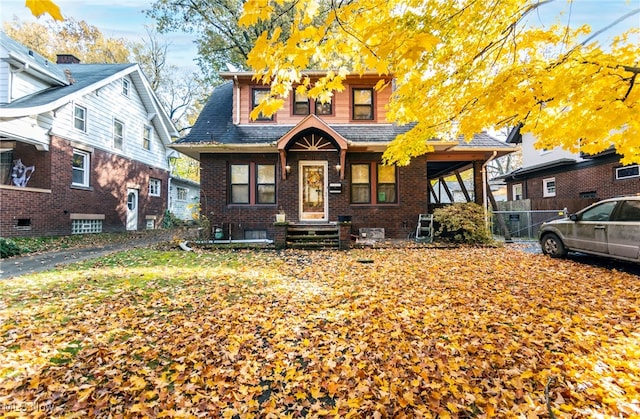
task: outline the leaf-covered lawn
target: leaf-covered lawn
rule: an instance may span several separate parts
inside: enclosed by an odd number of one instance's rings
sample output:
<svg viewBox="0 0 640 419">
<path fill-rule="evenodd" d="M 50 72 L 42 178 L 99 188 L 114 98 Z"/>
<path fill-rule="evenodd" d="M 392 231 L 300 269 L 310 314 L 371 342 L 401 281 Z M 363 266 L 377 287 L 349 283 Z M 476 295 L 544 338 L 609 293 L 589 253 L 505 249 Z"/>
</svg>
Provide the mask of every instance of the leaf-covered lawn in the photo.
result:
<svg viewBox="0 0 640 419">
<path fill-rule="evenodd" d="M 116 415 L 159 417 L 443 417 L 638 417 L 640 413 L 640 281 L 637 276 L 504 249 L 370 249 L 345 252 L 273 252 L 227 251 L 188 253 L 136 250 L 52 273 L 46 273 L 0 282 L 0 405 L 34 409 L 28 415 L 79 417 Z"/>
</svg>

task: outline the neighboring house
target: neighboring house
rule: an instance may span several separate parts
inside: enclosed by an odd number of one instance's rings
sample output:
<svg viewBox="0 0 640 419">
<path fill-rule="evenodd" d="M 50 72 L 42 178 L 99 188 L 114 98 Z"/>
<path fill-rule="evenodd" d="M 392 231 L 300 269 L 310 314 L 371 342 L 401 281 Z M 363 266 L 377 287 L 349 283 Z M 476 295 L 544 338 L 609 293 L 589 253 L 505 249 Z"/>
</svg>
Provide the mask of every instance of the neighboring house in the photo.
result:
<svg viewBox="0 0 640 419">
<path fill-rule="evenodd" d="M 158 226 L 167 207 L 169 168 L 168 158 L 176 152 L 167 147 L 177 132 L 137 64 L 80 64 L 74 56 L 58 55 L 58 63 L 52 63 L 0 32 L 0 235 L 4 237 L 59 235 L 144 229 Z"/>
<path fill-rule="evenodd" d="M 169 197 L 169 203 L 168 207 L 170 212 L 177 218 L 184 221 L 190 221 L 194 220 L 194 215 L 199 214 L 200 190 L 200 186 L 198 182 L 172 175 L 170 178 Z"/>
<path fill-rule="evenodd" d="M 500 177 L 507 181 L 508 201 L 524 201 L 525 207 L 517 209 L 540 210 L 562 209 L 566 207 L 569 212 L 574 212 L 598 200 L 624 195 L 640 193 L 640 164 L 624 166 L 620 163 L 620 157 L 613 150 L 595 155 L 576 154 L 560 148 L 549 150 L 539 150 L 534 148 L 535 137 L 530 134 L 521 135 L 517 128 L 510 133 L 507 143 L 521 144 L 523 167 Z"/>
<path fill-rule="evenodd" d="M 220 74 L 227 81 L 215 89 L 189 134 L 172 145 L 177 150 L 200 161 L 202 213 L 230 239 L 272 238 L 278 230 L 274 224 L 276 214 L 283 214 L 287 222 L 308 225 L 312 236 L 315 226 L 350 219 L 352 231 L 356 233 L 362 228 L 384 229 L 386 238 L 404 238 L 416 228 L 419 214 L 431 212 L 428 182 L 470 168 L 474 169 L 473 191 L 476 203 L 486 203 L 483 191 L 483 169 L 487 160 L 512 152 L 514 148 L 482 132 L 469 143 L 462 141 L 430 141 L 436 151 L 413 159 L 408 167 L 382 166 L 381 157 L 388 144 L 399 134 L 408 130 L 409 126 L 397 126 L 387 122 L 385 108 L 391 97 L 391 87 L 378 91 L 373 88 L 383 76 L 369 75 L 347 77 L 344 91 L 334 93 L 331 102 L 322 104 L 294 91 L 287 98 L 283 107 L 272 117 L 261 116 L 256 120 L 250 120 L 249 113 L 269 91 L 268 87 L 252 82 L 253 72 L 230 72 Z M 307 72 L 313 81 L 324 73 Z"/>
</svg>

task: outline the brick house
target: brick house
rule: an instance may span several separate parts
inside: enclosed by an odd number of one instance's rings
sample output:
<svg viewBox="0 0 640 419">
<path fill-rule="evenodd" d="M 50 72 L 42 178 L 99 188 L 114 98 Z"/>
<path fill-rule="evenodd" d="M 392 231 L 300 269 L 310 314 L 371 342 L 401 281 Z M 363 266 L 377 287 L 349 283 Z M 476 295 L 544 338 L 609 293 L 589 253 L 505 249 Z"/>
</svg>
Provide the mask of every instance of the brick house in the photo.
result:
<svg viewBox="0 0 640 419">
<path fill-rule="evenodd" d="M 488 160 L 511 152 L 514 148 L 481 132 L 470 142 L 430 141 L 436 151 L 413 159 L 410 165 L 401 167 L 381 165 L 381 156 L 390 141 L 411 127 L 387 123 L 385 106 L 391 98 L 391 87 L 378 91 L 373 88 L 383 76 L 369 74 L 348 77 L 343 91 L 335 92 L 330 103 L 322 104 L 294 91 L 285 100 L 285 104 L 275 115 L 251 120 L 249 113 L 269 91 L 266 86 L 254 84 L 250 72 L 220 73 L 225 82 L 216 87 L 189 134 L 172 145 L 175 149 L 200 161 L 202 213 L 230 239 L 273 238 L 277 231 L 274 225 L 276 214 L 282 213 L 290 226 L 308 225 L 314 231 L 320 226 L 350 219 L 353 233 L 362 228 L 384 229 L 386 238 L 404 238 L 416 228 L 419 214 L 431 212 L 429 181 L 474 167 L 474 194 L 476 202 L 484 204 L 483 166 Z M 312 80 L 323 74 L 318 72 L 307 72 Z"/>
<path fill-rule="evenodd" d="M 0 236 L 38 236 L 133 230 L 152 228 L 159 224 L 167 205 L 169 170 L 169 157 L 177 153 L 167 147 L 177 132 L 137 64 L 80 64 L 74 56 L 58 55 L 58 63 L 52 63 L 0 32 Z"/>
<path fill-rule="evenodd" d="M 534 148 L 535 138 L 530 134 L 521 135 L 517 127 L 510 134 L 506 142 L 522 145 L 522 167 L 502 176 L 507 184 L 508 201 L 526 201 L 527 210 L 545 210 L 566 208 L 570 212 L 574 212 L 596 201 L 617 196 L 640 193 L 640 164 L 624 166 L 620 163 L 620 157 L 613 150 L 595 155 L 586 155 L 572 152 L 559 148 L 551 150 L 538 150 Z"/>
</svg>

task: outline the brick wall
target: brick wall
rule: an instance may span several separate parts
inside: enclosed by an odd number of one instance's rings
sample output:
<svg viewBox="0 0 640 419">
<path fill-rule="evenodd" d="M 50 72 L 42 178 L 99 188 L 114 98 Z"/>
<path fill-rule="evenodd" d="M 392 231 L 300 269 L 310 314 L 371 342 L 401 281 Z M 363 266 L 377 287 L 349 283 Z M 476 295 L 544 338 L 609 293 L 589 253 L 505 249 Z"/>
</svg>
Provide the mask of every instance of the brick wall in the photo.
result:
<svg viewBox="0 0 640 419">
<path fill-rule="evenodd" d="M 590 203 L 594 201 L 622 195 L 640 194 L 640 178 L 615 179 L 615 169 L 621 167 L 617 156 L 608 157 L 600 158 L 587 165 L 576 165 L 574 170 L 568 170 L 567 166 L 563 166 L 563 170 L 550 170 L 536 175 L 527 179 L 516 181 L 508 180 L 508 199 L 513 200 L 512 184 L 522 183 L 524 197 L 538 203 L 533 210 L 551 208 L 563 208 L 563 206 L 557 206 L 572 200 L 577 200 L 573 208 L 567 207 L 570 212 L 574 212 L 587 205 L 580 204 L 580 198 L 587 195 L 580 194 L 595 193 L 595 198 L 582 198 L 586 202 Z M 555 178 L 556 186 L 556 197 L 543 197 L 543 179 Z"/>
<path fill-rule="evenodd" d="M 144 164 L 96 149 L 91 155 L 90 188 L 71 187 L 71 165 L 73 148 L 68 141 L 53 136 L 49 152 L 41 152 L 28 145 L 18 145 L 13 156 L 31 165 L 32 160 L 36 162 L 36 172 L 40 177 L 32 179 L 24 190 L 16 189 L 0 189 L 0 235 L 4 237 L 62 235 L 71 234 L 71 213 L 91 214 L 104 214 L 103 227 L 104 232 L 124 231 L 126 219 L 126 199 L 128 186 L 139 190 L 138 229 L 144 229 L 146 215 L 154 215 L 161 219 L 167 202 L 167 193 L 168 171 L 151 168 Z M 148 193 L 149 176 L 158 179 L 162 182 L 160 197 L 150 197 Z M 31 221 L 31 230 L 19 229 L 17 225 L 19 219 Z M 29 188 L 45 188 L 51 191 L 36 191 Z M 53 174 L 45 178 L 41 175 Z"/>
<path fill-rule="evenodd" d="M 350 191 L 349 166 L 351 162 L 380 161 L 381 153 L 351 153 L 346 156 L 345 179 L 341 181 L 338 172 L 335 168 L 339 161 L 338 152 L 288 152 L 287 163 L 292 168 L 285 181 L 281 179 L 282 168 L 277 154 L 201 154 L 201 209 L 214 226 L 222 226 L 225 236 L 234 239 L 243 239 L 245 230 L 266 230 L 269 238 L 274 238 L 275 232 L 273 225 L 276 213 L 282 208 L 289 222 L 297 222 L 299 213 L 298 180 L 298 163 L 302 160 L 328 161 L 328 183 L 342 183 L 342 192 L 338 194 L 328 194 L 329 220 L 336 221 L 341 215 L 352 216 L 352 226 L 355 233 L 362 227 L 373 227 L 384 228 L 387 238 L 404 238 L 415 229 L 419 212 L 423 213 L 427 211 L 426 161 L 423 157 L 415 158 L 410 166 L 398 168 L 398 204 L 378 205 L 354 205 L 350 203 Z M 229 205 L 228 192 L 229 188 L 228 167 L 230 163 L 241 164 L 250 162 L 276 165 L 276 204 L 268 205 Z"/>
</svg>

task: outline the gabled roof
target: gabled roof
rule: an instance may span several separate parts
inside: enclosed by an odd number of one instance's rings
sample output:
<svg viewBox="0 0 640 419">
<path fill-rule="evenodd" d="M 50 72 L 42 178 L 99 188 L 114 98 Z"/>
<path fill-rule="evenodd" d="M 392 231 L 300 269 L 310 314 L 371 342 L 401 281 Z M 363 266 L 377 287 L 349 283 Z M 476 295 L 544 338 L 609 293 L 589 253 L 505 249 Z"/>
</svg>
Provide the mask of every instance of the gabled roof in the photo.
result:
<svg viewBox="0 0 640 419">
<path fill-rule="evenodd" d="M 71 101 L 97 89 L 135 70 L 136 64 L 71 64 L 67 65 L 55 65 L 58 69 L 63 70 L 68 69 L 74 83 L 61 86 L 53 86 L 49 88 L 26 96 L 6 104 L 0 104 L 3 115 L 9 117 L 18 117 L 46 112 L 57 108 Z"/>
<path fill-rule="evenodd" d="M 159 123 L 155 124 L 156 131 L 165 144 L 169 144 L 173 137 L 178 137 L 179 133 L 150 86 L 139 65 L 134 63 L 112 64 L 57 64 L 49 62 L 45 58 L 0 32 L 1 58 L 37 77 L 50 87 L 18 99 L 9 103 L 0 104 L 0 111 L 3 117 L 16 118 L 53 111 L 89 93 L 98 92 L 103 87 L 125 76 L 130 77 L 149 115 L 150 122 L 155 117 L 159 118 Z"/>
</svg>

